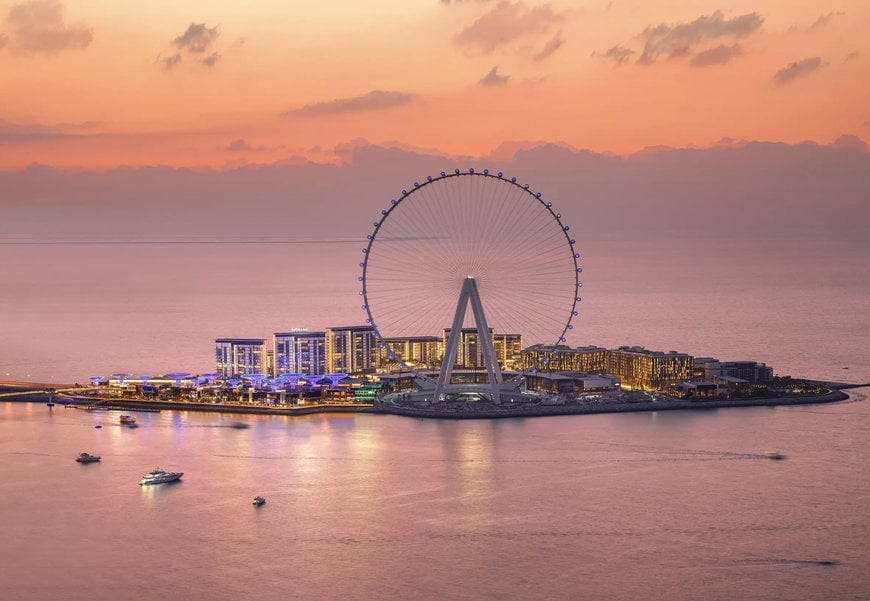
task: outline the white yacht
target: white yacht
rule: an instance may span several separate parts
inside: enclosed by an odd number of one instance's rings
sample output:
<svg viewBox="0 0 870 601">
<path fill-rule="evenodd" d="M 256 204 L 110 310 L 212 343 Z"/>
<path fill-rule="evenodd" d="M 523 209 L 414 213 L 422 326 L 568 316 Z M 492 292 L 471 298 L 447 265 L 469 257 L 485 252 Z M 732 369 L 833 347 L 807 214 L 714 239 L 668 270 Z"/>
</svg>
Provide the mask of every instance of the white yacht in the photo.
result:
<svg viewBox="0 0 870 601">
<path fill-rule="evenodd" d="M 165 483 L 176 481 L 180 479 L 183 475 L 183 472 L 168 472 L 161 470 L 158 468 L 145 475 L 139 483 L 141 485 L 147 485 Z"/>
</svg>

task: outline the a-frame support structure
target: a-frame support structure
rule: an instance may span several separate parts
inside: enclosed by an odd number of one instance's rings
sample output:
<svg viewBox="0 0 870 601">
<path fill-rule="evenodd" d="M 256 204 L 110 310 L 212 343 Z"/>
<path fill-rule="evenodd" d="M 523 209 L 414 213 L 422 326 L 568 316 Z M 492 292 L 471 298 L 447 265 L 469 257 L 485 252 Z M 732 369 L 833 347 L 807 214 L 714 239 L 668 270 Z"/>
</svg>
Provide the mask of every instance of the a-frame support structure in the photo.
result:
<svg viewBox="0 0 870 601">
<path fill-rule="evenodd" d="M 476 280 L 473 276 L 467 276 L 463 282 L 451 330 L 449 335 L 433 400 L 436 404 L 441 400 L 441 396 L 450 384 L 461 334 L 462 327 L 468 303 L 471 304 L 475 324 L 484 362 L 489 379 L 493 403 L 500 404 L 500 386 L 502 382 L 502 377 L 482 305 L 478 292 Z"/>
</svg>

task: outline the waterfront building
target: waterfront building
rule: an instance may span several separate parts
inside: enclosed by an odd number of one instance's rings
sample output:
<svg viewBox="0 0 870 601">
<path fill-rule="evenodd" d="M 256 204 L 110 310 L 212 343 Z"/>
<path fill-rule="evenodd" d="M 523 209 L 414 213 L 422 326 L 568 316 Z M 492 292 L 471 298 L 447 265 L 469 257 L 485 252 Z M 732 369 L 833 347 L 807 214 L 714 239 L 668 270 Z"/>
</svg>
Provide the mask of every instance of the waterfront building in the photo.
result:
<svg viewBox="0 0 870 601">
<path fill-rule="evenodd" d="M 410 364 L 428 367 L 433 367 L 440 364 L 444 353 L 444 344 L 443 339 L 436 336 L 413 336 L 415 337 L 394 338 L 384 339 L 390 348 L 404 361 Z M 378 366 L 386 366 L 397 362 L 389 358 L 389 351 L 385 348 L 378 348 Z"/>
<path fill-rule="evenodd" d="M 461 328 L 455 366 L 459 368 L 472 369 L 484 369 L 482 345 L 476 328 Z M 492 340 L 496 358 L 502 369 L 511 369 L 520 360 L 522 351 L 522 336 L 518 334 L 494 334 L 493 329 L 489 327 L 489 334 Z M 452 328 L 444 328 L 442 342 L 445 349 Z"/>
<path fill-rule="evenodd" d="M 661 390 L 665 389 L 674 384 L 691 379 L 693 367 L 693 359 L 690 355 L 673 351 L 665 352 L 653 351 L 637 346 L 623 346 L 616 349 L 607 351 L 605 374 L 620 377 L 624 386 L 635 388 Z"/>
<path fill-rule="evenodd" d="M 569 371 L 618 377 L 625 386 L 649 389 L 663 389 L 672 384 L 690 379 L 693 372 L 692 356 L 674 351 L 667 353 L 649 350 L 635 346 L 624 346 L 617 349 L 607 349 L 596 346 L 587 346 L 574 348 L 559 346 L 554 353 L 546 345 L 535 345 L 523 350 L 521 363 L 524 370 L 536 370 L 549 373 Z"/>
<path fill-rule="evenodd" d="M 557 352 L 553 353 L 550 346 L 538 344 L 528 347 L 521 352 L 520 364 L 523 370 L 569 371 L 593 374 L 605 374 L 607 365 L 606 358 L 608 350 L 602 347 L 592 346 L 572 348 L 560 345 L 556 348 Z"/>
<path fill-rule="evenodd" d="M 522 344 L 522 335 L 518 334 L 493 334 L 493 343 L 496 359 L 501 366 L 503 370 L 513 370 L 518 368 L 521 362 Z"/>
<path fill-rule="evenodd" d="M 275 333 L 273 337 L 275 362 L 273 375 L 278 376 L 288 374 L 300 374 L 311 375 L 327 373 L 327 355 L 326 332 L 312 332 L 300 330 L 294 330 L 286 333 Z"/>
<path fill-rule="evenodd" d="M 764 364 L 751 361 L 732 361 L 724 362 L 710 357 L 694 358 L 693 369 L 694 376 L 708 380 L 713 380 L 724 377 L 737 378 L 755 384 L 771 383 L 773 376 L 773 369 Z"/>
<path fill-rule="evenodd" d="M 265 339 L 232 338 L 215 339 L 216 372 L 223 378 L 235 378 L 245 374 L 258 373 L 263 373 L 265 368 Z"/>
<path fill-rule="evenodd" d="M 378 352 L 379 348 L 373 326 L 347 326 L 330 328 L 326 330 L 326 370 L 330 373 L 342 372 L 350 373 L 372 372 L 378 360 Z"/>
<path fill-rule="evenodd" d="M 536 372 L 523 372 L 527 389 L 537 391 L 559 394 L 569 394 L 593 391 L 617 390 L 620 385 L 620 378 L 569 371 L 555 372 L 548 372 L 536 371 Z"/>
</svg>

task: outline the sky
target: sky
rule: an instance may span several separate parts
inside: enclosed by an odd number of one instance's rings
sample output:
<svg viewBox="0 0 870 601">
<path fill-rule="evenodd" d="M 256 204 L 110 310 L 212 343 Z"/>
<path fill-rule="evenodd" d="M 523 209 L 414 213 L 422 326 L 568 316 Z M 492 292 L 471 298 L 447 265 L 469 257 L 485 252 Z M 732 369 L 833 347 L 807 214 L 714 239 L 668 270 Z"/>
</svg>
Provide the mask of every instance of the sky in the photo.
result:
<svg viewBox="0 0 870 601">
<path fill-rule="evenodd" d="M 231 170 L 244 165 L 311 162 L 339 164 L 347 159 L 347 149 L 369 144 L 444 156 L 511 158 L 513 151 L 543 143 L 625 157 L 654 147 L 705 148 L 733 140 L 794 144 L 810 141 L 828 146 L 844 135 L 870 140 L 870 5 L 864 0 L 797 2 L 790 0 L 537 2 L 530 0 L 374 0 L 370 2 L 318 1 L 157 0 L 147 3 L 95 0 L 0 1 L 0 170 L 15 172 L 35 163 L 67 170 L 107 171 L 122 166 L 165 166 Z"/>
<path fill-rule="evenodd" d="M 703 295 L 702 313 L 753 324 L 769 313 L 768 296 L 779 309 L 804 298 L 771 280 L 798 281 L 812 273 L 837 273 L 832 300 L 868 281 L 870 247 L 870 4 L 865 0 L 798 2 L 792 0 L 539 2 L 530 0 L 210 1 L 0 0 L 0 339 L 4 341 L 3 373 L 32 374 L 35 364 L 57 373 L 78 356 L 81 372 L 111 359 L 119 369 L 155 369 L 149 358 L 163 357 L 178 369 L 206 369 L 215 336 L 259 336 L 296 325 L 359 323 L 359 249 L 386 206 L 419 179 L 453 169 L 502 171 L 552 201 L 583 252 L 586 317 L 571 334 L 571 344 L 640 343 L 653 347 L 686 340 L 685 317 L 676 315 L 670 332 L 637 321 L 636 286 L 684 287 Z M 739 355 L 743 335 L 721 327 L 672 348 Z M 803 323 L 852 314 L 832 301 L 822 306 L 778 311 L 794 320 L 780 330 L 797 333 Z M 730 282 L 772 282 L 754 293 L 758 311 L 714 291 Z M 58 332 L 76 348 L 47 350 L 44 341 Z M 623 297 L 608 291 L 605 275 L 627 288 Z M 179 353 L 197 360 L 163 356 L 173 335 Z M 87 337 L 94 343 L 84 356 L 77 342 Z M 864 323 L 857 311 L 845 323 Z"/>
</svg>

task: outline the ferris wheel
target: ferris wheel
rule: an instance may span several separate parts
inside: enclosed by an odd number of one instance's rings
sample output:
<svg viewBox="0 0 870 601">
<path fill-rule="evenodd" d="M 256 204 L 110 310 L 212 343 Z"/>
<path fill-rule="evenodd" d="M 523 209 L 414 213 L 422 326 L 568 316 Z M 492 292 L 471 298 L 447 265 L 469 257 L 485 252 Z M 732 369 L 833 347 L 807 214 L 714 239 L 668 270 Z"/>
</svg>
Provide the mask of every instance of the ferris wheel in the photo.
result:
<svg viewBox="0 0 870 601">
<path fill-rule="evenodd" d="M 495 334 L 522 335 L 523 346 L 541 345 L 550 351 L 565 343 L 580 301 L 580 257 L 569 229 L 540 193 L 500 173 L 455 170 L 415 183 L 390 202 L 373 225 L 360 267 L 362 305 L 382 347 L 391 359 L 403 365 L 406 359 L 393 341 L 415 337 L 441 335 L 446 328 L 489 327 Z M 470 303 L 473 311 L 465 311 L 465 305 Z"/>
</svg>

